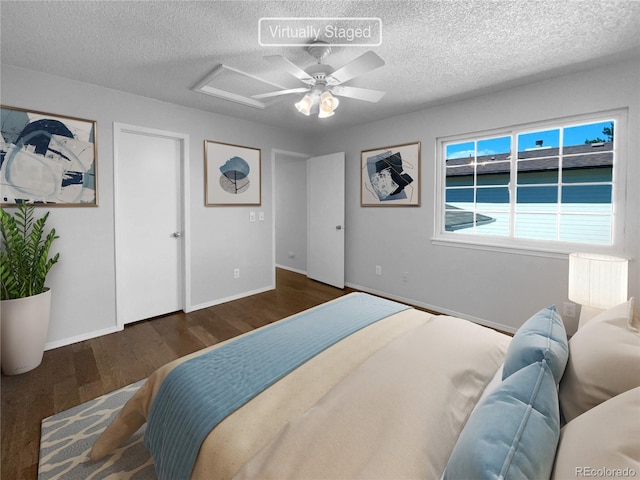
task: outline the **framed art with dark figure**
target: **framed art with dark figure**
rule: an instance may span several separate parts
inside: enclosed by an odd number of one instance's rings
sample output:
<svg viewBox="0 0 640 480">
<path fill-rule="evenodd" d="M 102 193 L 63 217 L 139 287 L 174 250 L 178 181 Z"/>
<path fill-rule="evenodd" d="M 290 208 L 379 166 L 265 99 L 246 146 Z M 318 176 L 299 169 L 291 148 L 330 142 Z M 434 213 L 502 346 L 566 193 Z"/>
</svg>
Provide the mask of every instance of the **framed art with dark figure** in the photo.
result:
<svg viewBox="0 0 640 480">
<path fill-rule="evenodd" d="M 95 121 L 7 106 L 0 107 L 1 121 L 0 164 L 0 183 L 2 190 L 1 205 L 8 206 L 24 203 L 47 206 L 97 206 L 97 156 L 96 125 Z"/>
<path fill-rule="evenodd" d="M 364 151 L 361 152 L 361 206 L 420 206 L 420 142 L 405 144 Z"/>
<path fill-rule="evenodd" d="M 205 206 L 228 205 L 261 205 L 261 153 L 260 149 L 205 140 L 204 144 L 205 174 Z"/>
</svg>

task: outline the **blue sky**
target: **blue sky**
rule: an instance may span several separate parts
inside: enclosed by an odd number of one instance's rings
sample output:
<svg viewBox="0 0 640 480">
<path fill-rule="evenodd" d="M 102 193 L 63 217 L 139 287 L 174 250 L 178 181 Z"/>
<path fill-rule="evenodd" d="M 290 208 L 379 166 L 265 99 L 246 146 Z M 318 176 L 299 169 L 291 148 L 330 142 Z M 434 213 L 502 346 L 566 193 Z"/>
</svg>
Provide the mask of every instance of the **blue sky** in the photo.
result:
<svg viewBox="0 0 640 480">
<path fill-rule="evenodd" d="M 612 122 L 608 121 L 564 128 L 564 146 L 584 144 L 585 139 L 607 138 L 602 132 L 604 127 L 609 127 Z M 558 147 L 560 135 L 559 129 L 552 129 L 520 134 L 518 137 L 519 149 L 520 151 L 531 148 L 536 148 L 536 140 L 543 140 L 543 147 Z M 510 142 L 511 138 L 508 136 L 482 140 L 478 142 L 477 154 L 479 156 L 506 153 L 511 150 Z M 468 157 L 474 155 L 474 146 L 473 142 L 466 142 L 464 143 L 447 145 L 447 159 Z"/>
</svg>

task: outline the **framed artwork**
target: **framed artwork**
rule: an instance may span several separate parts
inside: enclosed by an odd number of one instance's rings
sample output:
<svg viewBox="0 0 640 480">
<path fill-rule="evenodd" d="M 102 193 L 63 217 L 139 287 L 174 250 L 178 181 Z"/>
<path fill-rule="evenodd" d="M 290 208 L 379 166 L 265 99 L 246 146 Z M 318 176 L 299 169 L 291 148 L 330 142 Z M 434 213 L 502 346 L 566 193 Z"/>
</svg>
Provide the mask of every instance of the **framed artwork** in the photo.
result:
<svg viewBox="0 0 640 480">
<path fill-rule="evenodd" d="M 228 205 L 261 205 L 261 153 L 259 149 L 205 140 L 205 150 L 204 154 L 205 162 L 205 206 Z"/>
<path fill-rule="evenodd" d="M 420 142 L 398 145 L 371 150 L 361 151 L 361 206 L 420 206 Z"/>
<path fill-rule="evenodd" d="M 35 205 L 54 206 L 97 206 L 97 164 L 96 122 L 83 119 L 6 106 L 1 106 L 0 177 L 1 205 L 8 206 L 24 202 Z"/>
</svg>

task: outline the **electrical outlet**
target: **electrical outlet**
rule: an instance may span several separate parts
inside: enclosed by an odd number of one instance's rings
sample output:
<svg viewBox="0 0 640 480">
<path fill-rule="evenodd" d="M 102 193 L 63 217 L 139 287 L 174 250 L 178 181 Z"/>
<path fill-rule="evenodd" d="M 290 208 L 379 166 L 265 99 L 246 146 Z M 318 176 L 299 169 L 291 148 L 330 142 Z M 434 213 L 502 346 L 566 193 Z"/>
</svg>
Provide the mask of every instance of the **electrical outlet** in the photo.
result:
<svg viewBox="0 0 640 480">
<path fill-rule="evenodd" d="M 403 282 L 408 282 L 409 280 L 409 272 L 403 272 L 402 279 Z"/>
<path fill-rule="evenodd" d="M 375 267 L 375 271 L 378 276 L 382 275 L 382 270 L 381 265 L 380 267 L 379 265 Z"/>
<path fill-rule="evenodd" d="M 565 302 L 563 305 L 563 315 L 569 318 L 575 318 L 576 314 L 576 304 L 569 302 Z"/>
<path fill-rule="evenodd" d="M 240 270 L 241 269 L 238 268 L 234 269 L 233 275 L 234 279 L 236 279 L 240 277 Z"/>
</svg>

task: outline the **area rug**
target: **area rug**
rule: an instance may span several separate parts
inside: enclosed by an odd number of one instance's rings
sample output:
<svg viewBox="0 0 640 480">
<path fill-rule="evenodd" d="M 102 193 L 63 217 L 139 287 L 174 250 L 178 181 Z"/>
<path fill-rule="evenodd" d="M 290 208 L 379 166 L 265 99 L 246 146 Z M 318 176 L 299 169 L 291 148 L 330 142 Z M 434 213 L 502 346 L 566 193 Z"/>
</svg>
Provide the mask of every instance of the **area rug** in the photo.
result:
<svg viewBox="0 0 640 480">
<path fill-rule="evenodd" d="M 148 450 L 143 443 L 144 425 L 123 445 L 106 458 L 95 462 L 89 461 L 89 453 L 94 442 L 130 397 L 134 394 L 144 381 L 138 382 L 68 410 L 42 420 L 38 476 L 38 480 L 50 480 L 54 479 L 67 480 L 123 480 L 127 479 L 136 480 L 157 479 L 155 469 Z"/>
</svg>

